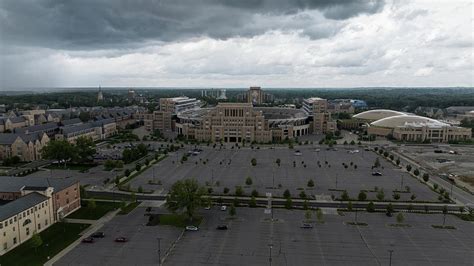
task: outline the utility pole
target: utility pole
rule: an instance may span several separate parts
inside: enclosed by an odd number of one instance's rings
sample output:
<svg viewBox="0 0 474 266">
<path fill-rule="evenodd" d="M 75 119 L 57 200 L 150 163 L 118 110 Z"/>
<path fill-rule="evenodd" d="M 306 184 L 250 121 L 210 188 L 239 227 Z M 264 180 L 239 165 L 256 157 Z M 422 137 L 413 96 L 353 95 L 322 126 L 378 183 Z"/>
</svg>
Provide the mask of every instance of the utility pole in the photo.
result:
<svg viewBox="0 0 474 266">
<path fill-rule="evenodd" d="M 401 179 L 400 192 L 403 190 L 403 183 L 404 179 L 403 175 L 401 175 Z"/>
<path fill-rule="evenodd" d="M 270 266 L 272 266 L 272 250 L 273 244 L 269 244 L 268 247 L 269 245 L 269 262 Z"/>
<path fill-rule="evenodd" d="M 389 266 L 393 265 L 392 264 L 392 254 L 394 250 L 388 250 L 389 254 L 390 254 L 389 257 Z"/>
<path fill-rule="evenodd" d="M 338 174 L 336 174 L 336 179 L 335 186 L 337 190 L 338 182 Z"/>
</svg>

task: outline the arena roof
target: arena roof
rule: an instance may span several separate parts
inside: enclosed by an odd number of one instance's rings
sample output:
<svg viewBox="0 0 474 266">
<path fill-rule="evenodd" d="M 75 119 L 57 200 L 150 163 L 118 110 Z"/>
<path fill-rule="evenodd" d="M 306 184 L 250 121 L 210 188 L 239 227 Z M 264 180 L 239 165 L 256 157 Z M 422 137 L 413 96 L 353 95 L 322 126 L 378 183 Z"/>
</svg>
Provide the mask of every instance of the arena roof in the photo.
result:
<svg viewBox="0 0 474 266">
<path fill-rule="evenodd" d="M 426 126 L 431 128 L 442 127 L 447 127 L 452 126 L 446 123 L 441 122 L 437 120 L 425 117 L 414 115 L 399 115 L 397 116 L 393 116 L 384 118 L 371 123 L 372 126 L 388 128 L 393 128 L 407 126 L 419 127 Z"/>
<path fill-rule="evenodd" d="M 375 109 L 373 110 L 366 111 L 355 115 L 352 117 L 355 118 L 365 120 L 371 120 L 373 121 L 393 116 L 407 115 L 405 113 L 397 111 L 385 109 Z"/>
</svg>

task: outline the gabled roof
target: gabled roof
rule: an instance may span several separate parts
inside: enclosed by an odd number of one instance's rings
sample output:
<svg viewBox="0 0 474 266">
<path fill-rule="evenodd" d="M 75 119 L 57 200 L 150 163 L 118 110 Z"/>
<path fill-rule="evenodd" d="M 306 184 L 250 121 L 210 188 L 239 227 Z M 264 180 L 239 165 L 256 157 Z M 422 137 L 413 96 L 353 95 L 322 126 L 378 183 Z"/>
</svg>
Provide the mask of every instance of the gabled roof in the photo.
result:
<svg viewBox="0 0 474 266">
<path fill-rule="evenodd" d="M 38 204 L 47 200 L 49 198 L 37 192 L 33 192 L 10 202 L 4 205 L 0 206 L 0 221 L 3 221 Z"/>
<path fill-rule="evenodd" d="M 23 117 L 14 117 L 10 118 L 10 121 L 13 123 L 19 123 L 24 122 L 27 120 Z"/>
<path fill-rule="evenodd" d="M 76 118 L 72 119 L 64 120 L 60 123 L 65 126 L 77 124 L 81 124 L 82 122 L 79 118 Z"/>
<path fill-rule="evenodd" d="M 19 134 L 7 133 L 0 133 L 0 144 L 11 144 L 15 142 L 18 137 L 20 137 Z"/>
<path fill-rule="evenodd" d="M 64 134 L 68 134 L 81 131 L 88 129 L 94 128 L 95 127 L 91 124 L 89 123 L 85 123 L 83 124 L 73 125 L 67 126 L 62 128 L 62 133 Z"/>
<path fill-rule="evenodd" d="M 27 133 L 25 132 L 31 133 L 44 131 L 56 128 L 60 128 L 59 127 L 56 122 L 50 122 L 48 123 L 37 125 L 27 127 L 19 128 L 14 129 L 14 132 L 17 133 Z"/>
<path fill-rule="evenodd" d="M 68 178 L 58 178 L 36 177 L 18 177 L 4 176 L 0 176 L 0 192 L 17 192 L 21 191 L 25 187 L 53 187 L 55 192 L 60 191 L 68 187 L 69 187 L 78 182 L 79 181 Z"/>
</svg>

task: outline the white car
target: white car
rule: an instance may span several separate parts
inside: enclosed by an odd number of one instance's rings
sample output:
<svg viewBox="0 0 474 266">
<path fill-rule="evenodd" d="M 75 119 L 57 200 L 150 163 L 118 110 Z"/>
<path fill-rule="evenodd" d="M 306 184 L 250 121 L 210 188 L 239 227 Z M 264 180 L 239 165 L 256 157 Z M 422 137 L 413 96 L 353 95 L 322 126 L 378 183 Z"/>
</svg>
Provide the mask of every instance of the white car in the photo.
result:
<svg viewBox="0 0 474 266">
<path fill-rule="evenodd" d="M 227 206 L 223 205 L 222 207 L 221 205 L 221 211 L 226 211 L 227 210 Z"/>
<path fill-rule="evenodd" d="M 187 231 L 197 231 L 200 229 L 198 227 L 194 226 L 186 226 L 185 229 Z"/>
<path fill-rule="evenodd" d="M 303 154 L 298 150 L 294 152 L 294 155 L 296 156 L 300 156 Z"/>
</svg>

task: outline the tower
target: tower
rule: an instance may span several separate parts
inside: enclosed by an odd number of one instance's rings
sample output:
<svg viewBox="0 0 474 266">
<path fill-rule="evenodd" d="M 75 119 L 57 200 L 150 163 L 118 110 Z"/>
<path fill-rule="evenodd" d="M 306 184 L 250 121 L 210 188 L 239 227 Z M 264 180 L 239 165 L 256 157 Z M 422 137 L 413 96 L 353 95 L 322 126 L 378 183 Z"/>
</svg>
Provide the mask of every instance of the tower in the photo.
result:
<svg viewBox="0 0 474 266">
<path fill-rule="evenodd" d="M 97 97 L 97 102 L 103 101 L 104 99 L 103 94 L 101 88 L 101 86 L 99 86 L 99 91 Z"/>
</svg>

